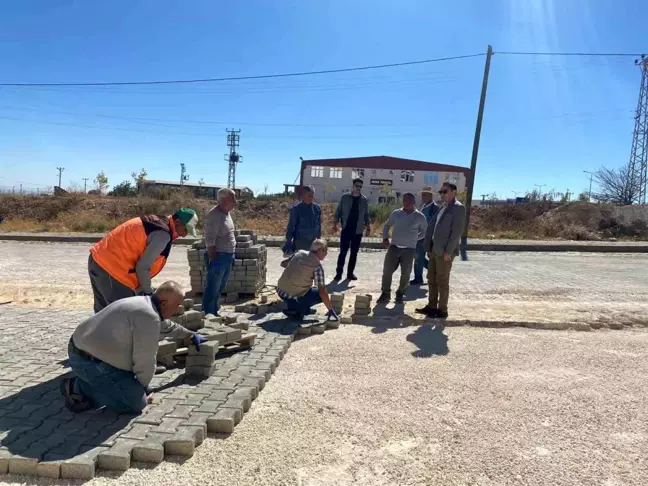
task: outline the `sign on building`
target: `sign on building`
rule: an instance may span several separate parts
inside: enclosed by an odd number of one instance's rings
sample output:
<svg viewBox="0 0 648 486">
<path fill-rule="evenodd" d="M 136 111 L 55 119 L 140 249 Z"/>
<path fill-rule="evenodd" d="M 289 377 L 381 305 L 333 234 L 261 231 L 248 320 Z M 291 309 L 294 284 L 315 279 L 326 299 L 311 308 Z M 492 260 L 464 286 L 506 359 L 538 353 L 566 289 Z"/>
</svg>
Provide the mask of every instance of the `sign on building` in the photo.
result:
<svg viewBox="0 0 648 486">
<path fill-rule="evenodd" d="M 393 184 L 393 180 L 383 179 L 370 179 L 370 183 L 371 185 L 382 186 L 387 185 L 392 186 Z"/>
</svg>

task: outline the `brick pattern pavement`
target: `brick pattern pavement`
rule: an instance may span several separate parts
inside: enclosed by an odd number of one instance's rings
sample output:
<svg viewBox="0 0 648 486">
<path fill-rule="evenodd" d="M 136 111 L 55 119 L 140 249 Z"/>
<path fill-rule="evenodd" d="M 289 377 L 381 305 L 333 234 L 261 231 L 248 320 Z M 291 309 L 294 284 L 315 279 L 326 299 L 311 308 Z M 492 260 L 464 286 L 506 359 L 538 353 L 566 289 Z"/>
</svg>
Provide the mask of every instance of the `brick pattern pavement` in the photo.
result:
<svg viewBox="0 0 648 486">
<path fill-rule="evenodd" d="M 155 402 L 147 407 L 141 416 L 119 415 L 104 409 L 74 415 L 66 409 L 59 391 L 60 380 L 71 372 L 66 365 L 68 341 L 76 325 L 88 315 L 87 311 L 38 310 L 7 306 L 0 314 L 0 474 L 7 473 L 54 478 L 91 479 L 99 469 L 124 471 L 131 466 L 131 460 L 158 464 L 167 455 L 191 456 L 209 433 L 228 435 L 241 420 L 276 369 L 292 341 L 297 326 L 275 316 L 256 321 L 249 329 L 258 335 L 254 348 L 217 359 L 214 374 L 205 380 L 186 377 L 183 369 L 172 369 L 154 377 L 151 386 L 155 388 Z"/>
</svg>

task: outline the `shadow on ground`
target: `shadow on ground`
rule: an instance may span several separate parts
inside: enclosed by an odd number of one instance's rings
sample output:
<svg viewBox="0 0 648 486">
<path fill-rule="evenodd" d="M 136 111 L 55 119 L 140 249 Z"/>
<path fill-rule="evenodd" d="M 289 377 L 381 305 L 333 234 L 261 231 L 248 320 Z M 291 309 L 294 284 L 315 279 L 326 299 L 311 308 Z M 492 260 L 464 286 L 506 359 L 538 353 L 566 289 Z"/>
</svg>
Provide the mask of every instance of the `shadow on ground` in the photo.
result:
<svg viewBox="0 0 648 486">
<path fill-rule="evenodd" d="M 62 379 L 72 375 L 69 374 L 34 386 L 22 389 L 15 394 L 0 399 L 0 447 L 15 455 L 42 460 L 65 460 L 89 451 L 100 445 L 112 444 L 115 438 L 132 421 L 133 415 L 121 415 L 106 409 L 91 410 L 83 413 L 73 414 L 66 409 L 59 389 Z"/>
<path fill-rule="evenodd" d="M 426 358 L 438 355 L 446 355 L 449 353 L 448 342 L 448 336 L 443 332 L 444 328 L 443 324 L 438 324 L 433 326 L 424 325 L 419 327 L 416 331 L 408 335 L 406 339 L 409 342 L 416 345 L 419 349 L 411 353 L 413 357 L 422 358 Z"/>
</svg>

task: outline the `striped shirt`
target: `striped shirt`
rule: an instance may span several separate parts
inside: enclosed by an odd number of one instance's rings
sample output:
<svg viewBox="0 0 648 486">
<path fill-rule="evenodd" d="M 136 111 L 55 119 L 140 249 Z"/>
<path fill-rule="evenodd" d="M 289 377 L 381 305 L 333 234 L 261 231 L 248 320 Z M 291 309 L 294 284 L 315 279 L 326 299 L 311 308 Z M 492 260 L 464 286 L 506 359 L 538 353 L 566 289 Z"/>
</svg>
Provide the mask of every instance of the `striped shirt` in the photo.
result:
<svg viewBox="0 0 648 486">
<path fill-rule="evenodd" d="M 326 285 L 325 278 L 324 269 L 320 263 L 314 271 L 314 287 L 321 287 Z M 298 299 L 298 297 L 291 297 L 287 294 L 281 289 L 277 287 L 277 294 L 283 299 Z"/>
</svg>

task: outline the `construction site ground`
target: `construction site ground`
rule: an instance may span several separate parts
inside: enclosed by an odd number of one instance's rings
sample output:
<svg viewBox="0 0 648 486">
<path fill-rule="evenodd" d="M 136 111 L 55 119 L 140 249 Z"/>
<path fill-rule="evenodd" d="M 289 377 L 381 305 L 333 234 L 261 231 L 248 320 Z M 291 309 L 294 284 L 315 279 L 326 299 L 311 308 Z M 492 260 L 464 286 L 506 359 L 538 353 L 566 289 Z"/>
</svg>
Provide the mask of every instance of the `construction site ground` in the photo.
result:
<svg viewBox="0 0 648 486">
<path fill-rule="evenodd" d="M 647 298 L 648 256 L 641 254 L 537 253 L 472 253 L 468 262 L 455 262 L 451 282 L 450 323 L 493 327 L 419 325 L 410 320 L 416 306 L 425 304 L 426 288 L 411 288 L 404 308 L 390 304 L 376 313 L 389 318 L 369 320 L 295 341 L 275 373 L 231 436 L 207 438 L 190 459 L 167 460 L 154 467 L 138 464 L 123 473 L 101 471 L 87 484 L 134 485 L 218 484 L 381 485 L 403 484 L 478 485 L 644 485 L 647 474 L 648 419 L 646 415 L 648 358 Z M 0 339 L 1 367 L 15 355 L 14 369 L 34 339 L 51 340 L 53 354 L 60 353 L 76 323 L 90 313 L 92 299 L 86 270 L 88 245 L 0 242 L 0 302 L 14 301 L 0 307 L 0 327 L 8 329 L 20 322 L 25 334 L 12 332 Z M 345 306 L 352 306 L 354 293 L 379 293 L 384 251 L 363 251 L 358 257 L 357 282 L 343 282 L 332 289 L 347 294 Z M 603 329 L 591 332 L 552 331 L 496 326 L 539 322 L 624 324 L 623 330 Z M 173 279 L 186 286 L 189 281 L 185 247 L 173 247 L 169 263 L 155 282 Z M 0 476 L 0 484 L 68 484 L 67 480 Z M 280 251 L 268 250 L 268 284 L 275 283 L 280 273 Z M 328 280 L 333 276 L 337 251 L 333 248 L 324 264 Z M 259 325 L 278 316 L 255 317 Z"/>
</svg>

